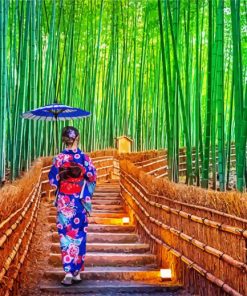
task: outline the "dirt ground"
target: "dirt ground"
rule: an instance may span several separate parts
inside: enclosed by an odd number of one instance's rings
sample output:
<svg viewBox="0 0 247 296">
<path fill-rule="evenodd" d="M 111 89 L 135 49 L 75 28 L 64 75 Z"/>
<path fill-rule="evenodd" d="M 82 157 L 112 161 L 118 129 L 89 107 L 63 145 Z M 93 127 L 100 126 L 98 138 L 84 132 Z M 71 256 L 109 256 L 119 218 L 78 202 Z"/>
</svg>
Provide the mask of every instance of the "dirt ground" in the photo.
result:
<svg viewBox="0 0 247 296">
<path fill-rule="evenodd" d="M 48 222 L 47 224 L 47 219 L 49 211 L 48 202 L 42 199 L 40 205 L 36 227 L 32 240 L 31 244 L 30 249 L 26 258 L 23 266 L 21 270 L 21 279 L 20 296 L 25 296 L 32 295 L 34 296 L 43 294 L 39 290 L 39 283 L 42 278 L 44 270 L 47 268 L 51 242 L 50 237 L 50 227 Z"/>
</svg>

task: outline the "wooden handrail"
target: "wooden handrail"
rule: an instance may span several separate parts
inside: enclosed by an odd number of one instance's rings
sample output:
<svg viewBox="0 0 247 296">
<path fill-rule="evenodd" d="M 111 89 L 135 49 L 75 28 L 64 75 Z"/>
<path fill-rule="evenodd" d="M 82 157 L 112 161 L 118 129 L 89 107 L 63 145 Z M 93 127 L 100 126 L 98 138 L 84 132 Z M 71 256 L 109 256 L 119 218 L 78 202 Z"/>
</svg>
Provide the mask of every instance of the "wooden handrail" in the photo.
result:
<svg viewBox="0 0 247 296">
<path fill-rule="evenodd" d="M 145 187 L 144 188 L 140 182 L 139 182 L 125 171 L 122 169 L 121 171 L 127 175 L 131 180 L 131 182 L 138 184 L 138 185 L 144 192 L 150 196 L 154 197 L 158 197 L 165 200 L 181 206 L 185 206 L 198 210 L 198 209 L 207 211 L 221 216 L 237 220 L 238 221 L 243 223 L 247 223 L 247 219 L 245 219 L 232 215 L 226 213 L 210 208 L 204 207 L 204 206 L 189 204 L 191 203 L 187 203 L 168 198 L 169 197 L 161 196 L 156 194 L 152 194 L 147 191 Z M 243 229 L 241 230 L 244 232 L 247 230 Z M 205 220 L 205 218 L 201 218 L 204 220 Z"/>
<path fill-rule="evenodd" d="M 154 236 L 142 221 L 137 213 L 128 201 L 124 198 L 122 194 L 120 193 L 122 197 L 135 214 L 135 217 L 148 235 L 151 238 L 159 244 L 163 246 L 167 249 L 168 252 L 170 252 L 177 257 L 178 257 L 191 268 L 195 269 L 198 272 L 204 277 L 221 288 L 225 292 L 235 296 L 243 296 L 243 295 L 239 293 L 234 289 L 232 288 L 223 281 L 216 277 L 214 275 L 207 271 L 184 255 L 170 245 L 166 243 L 161 239 L 158 238 Z M 147 213 L 144 208 L 144 213 L 146 214 Z"/>
<path fill-rule="evenodd" d="M 168 169 L 168 166 L 166 165 L 161 167 L 160 167 L 156 169 L 146 172 L 148 174 L 152 174 L 161 170 Z"/>
<path fill-rule="evenodd" d="M 247 272 L 247 266 L 245 263 L 235 259 L 229 255 L 210 246 L 198 240 L 197 240 L 181 231 L 162 222 L 151 216 L 145 209 L 131 193 L 121 184 L 121 188 L 128 193 L 142 211 L 151 222 L 164 229 L 169 231 L 182 239 L 187 242 L 208 253 L 213 255 L 223 261 L 234 267 L 241 269 L 243 272 Z"/>
<path fill-rule="evenodd" d="M 110 165 L 108 166 L 102 167 L 98 167 L 97 170 L 98 171 L 105 169 L 112 168 L 113 166 L 114 165 Z"/>
<path fill-rule="evenodd" d="M 21 267 L 25 259 L 29 249 L 33 235 L 33 234 L 36 224 L 38 212 L 37 210 L 36 213 L 33 219 L 30 234 L 28 240 L 26 244 L 26 246 L 17 266 L 15 266 L 15 271 L 13 275 L 12 274 L 12 278 L 8 279 L 8 289 L 5 294 L 5 296 L 10 296 L 12 295 L 12 291 L 11 293 L 13 287 L 16 282 L 16 279 L 19 273 Z"/>
<path fill-rule="evenodd" d="M 3 228 L 6 223 L 7 223 L 14 217 L 24 209 L 27 205 L 27 202 L 29 205 L 29 200 L 32 195 L 34 196 L 36 192 L 39 185 L 40 180 L 41 176 L 40 174 L 39 180 L 33 188 L 24 202 L 22 207 L 21 208 L 17 210 L 8 217 L 8 218 L 1 222 L 0 227 L 0 229 Z M 0 246 L 1 248 L 1 243 Z"/>
<path fill-rule="evenodd" d="M 156 176 L 156 178 L 160 178 L 163 177 L 168 176 L 168 172 L 166 172 L 160 175 Z"/>
<path fill-rule="evenodd" d="M 150 166 L 154 164 L 166 161 L 165 155 L 163 155 L 158 157 L 157 157 L 149 159 L 150 160 L 146 160 L 144 165 L 143 163 L 144 161 L 142 162 L 135 163 L 136 166 L 142 168 Z M 150 164 L 150 161 L 154 161 L 152 162 Z M 149 163 L 146 163 L 147 162 Z"/>
<path fill-rule="evenodd" d="M 40 188 L 39 191 L 38 197 L 36 197 L 36 199 L 29 221 L 26 226 L 25 229 L 22 230 L 20 237 L 17 242 L 13 247 L 13 249 L 9 256 L 7 258 L 0 273 L 0 282 L 2 281 L 5 274 L 8 270 L 18 251 L 22 243 L 24 237 L 28 229 L 31 224 L 35 213 L 36 213 L 39 204 L 40 198 L 39 199 L 40 192 Z"/>
<path fill-rule="evenodd" d="M 157 256 L 159 261 L 163 262 L 162 256 L 163 252 L 157 245 L 165 246 L 166 250 L 179 258 L 191 268 L 201 274 L 204 278 L 220 287 L 223 291 L 231 295 L 241 295 L 240 292 L 245 294 L 247 288 L 240 283 L 246 280 L 247 272 L 247 265 L 245 261 L 245 255 L 244 242 L 247 238 L 247 219 L 242 218 L 207 207 L 190 204 L 169 198 L 161 195 L 150 193 L 145 183 L 144 175 L 140 175 L 141 179 L 139 182 L 138 173 L 141 169 L 133 165 L 134 176 L 131 172 L 132 166 L 128 168 L 128 161 L 125 166 L 120 165 L 120 177 L 121 195 L 127 204 L 127 208 L 131 208 L 130 216 L 135 218 L 139 222 L 137 225 L 139 228 L 138 232 L 143 233 L 143 238 L 150 242 L 153 250 L 158 250 Z M 223 242 L 229 238 L 235 244 L 237 251 L 229 245 Z M 216 237 L 216 241 L 209 236 L 211 231 Z M 193 281 L 192 274 L 187 273 L 187 275 Z M 156 179 L 149 177 L 149 183 Z M 231 272 L 231 274 L 228 273 L 228 267 Z M 213 271 L 213 266 L 217 268 Z"/>
</svg>

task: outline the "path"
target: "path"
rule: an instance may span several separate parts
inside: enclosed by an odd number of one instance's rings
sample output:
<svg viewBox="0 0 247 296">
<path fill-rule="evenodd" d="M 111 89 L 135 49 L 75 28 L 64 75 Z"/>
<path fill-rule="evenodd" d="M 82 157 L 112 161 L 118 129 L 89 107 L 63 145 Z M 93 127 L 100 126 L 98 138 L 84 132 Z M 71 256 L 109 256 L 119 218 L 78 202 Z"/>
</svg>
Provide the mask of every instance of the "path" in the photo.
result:
<svg viewBox="0 0 247 296">
<path fill-rule="evenodd" d="M 163 295 L 176 295 L 185 293 L 171 282 L 161 282 L 159 276 L 159 270 L 156 264 L 156 256 L 150 253 L 149 245 L 140 242 L 139 238 L 135 232 L 135 226 L 123 225 L 122 219 L 126 214 L 120 195 L 120 191 L 119 184 L 109 184 L 105 183 L 97 187 L 93 200 L 93 212 L 89 222 L 86 262 L 85 271 L 81 273 L 82 283 L 69 287 L 63 287 L 60 282 L 64 275 L 62 270 L 61 259 L 58 236 L 55 223 L 56 219 L 56 211 L 51 202 L 49 204 L 47 221 L 48 220 L 50 229 L 49 240 L 44 257 L 48 266 L 43 267 L 43 274 L 40 285 L 40 289 L 35 288 L 35 295 L 107 295 L 148 295 L 152 294 L 156 296 Z"/>
</svg>

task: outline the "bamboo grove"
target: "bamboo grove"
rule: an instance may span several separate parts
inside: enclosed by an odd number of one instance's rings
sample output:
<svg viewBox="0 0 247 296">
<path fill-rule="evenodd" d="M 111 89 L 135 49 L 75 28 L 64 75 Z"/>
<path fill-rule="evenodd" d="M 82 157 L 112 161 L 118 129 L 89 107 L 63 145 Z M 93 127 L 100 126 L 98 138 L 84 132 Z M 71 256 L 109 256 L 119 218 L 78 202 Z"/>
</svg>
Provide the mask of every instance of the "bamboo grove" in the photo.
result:
<svg viewBox="0 0 247 296">
<path fill-rule="evenodd" d="M 82 132 L 82 147 L 87 151 L 112 147 L 116 137 L 125 134 L 134 139 L 134 150 L 142 150 L 167 148 L 170 180 L 178 181 L 179 148 L 185 147 L 187 156 L 187 181 L 208 188 L 209 177 L 213 178 L 214 185 L 218 176 L 221 190 L 225 190 L 229 175 L 231 146 L 235 145 L 236 161 L 237 189 L 245 190 L 247 117 L 247 0 L 29 0 L 0 0 L 0 138 L 0 171 L 1 179 L 5 180 L 6 170 L 11 172 L 12 179 L 16 178 L 22 170 L 27 170 L 33 159 L 39 156 L 54 154 L 54 135 L 52 123 L 27 121 L 20 118 L 20 114 L 30 109 L 57 102 L 85 109 L 92 113 L 90 118 L 73 122 Z M 72 122 L 59 123 L 59 130 L 66 124 L 72 124 Z"/>
</svg>

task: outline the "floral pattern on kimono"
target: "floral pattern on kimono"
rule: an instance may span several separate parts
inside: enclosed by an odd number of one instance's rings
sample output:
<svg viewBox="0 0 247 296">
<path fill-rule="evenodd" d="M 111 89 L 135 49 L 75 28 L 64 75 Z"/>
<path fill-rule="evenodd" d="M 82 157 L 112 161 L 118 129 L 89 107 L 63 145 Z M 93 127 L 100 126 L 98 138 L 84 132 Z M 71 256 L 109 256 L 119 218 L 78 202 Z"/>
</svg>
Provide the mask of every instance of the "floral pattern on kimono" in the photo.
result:
<svg viewBox="0 0 247 296">
<path fill-rule="evenodd" d="M 90 158 L 79 149 L 72 150 L 70 149 L 65 149 L 54 158 L 52 167 L 49 173 L 49 178 L 50 184 L 56 187 L 56 196 L 57 196 L 55 204 L 57 209 L 57 226 L 60 242 L 64 272 L 71 272 L 74 276 L 84 269 L 84 263 L 86 251 L 86 244 L 88 221 L 86 209 L 83 204 L 86 203 L 91 205 L 91 201 L 96 182 L 96 170 Z M 61 169 L 75 166 L 76 165 L 81 168 L 79 176 L 69 178 L 65 180 L 60 180 L 61 173 Z M 82 194 L 80 195 L 84 181 L 86 182 Z"/>
</svg>

